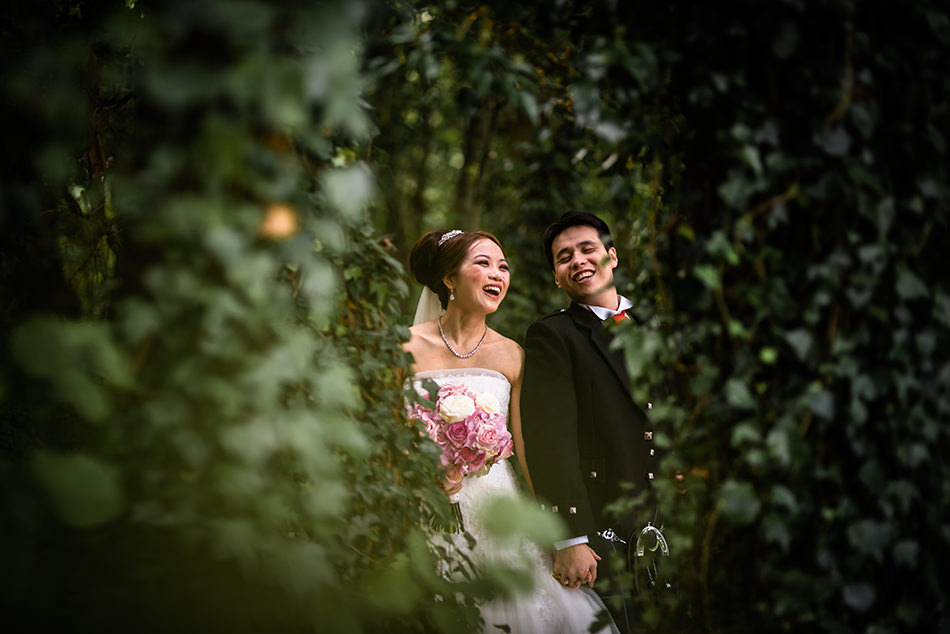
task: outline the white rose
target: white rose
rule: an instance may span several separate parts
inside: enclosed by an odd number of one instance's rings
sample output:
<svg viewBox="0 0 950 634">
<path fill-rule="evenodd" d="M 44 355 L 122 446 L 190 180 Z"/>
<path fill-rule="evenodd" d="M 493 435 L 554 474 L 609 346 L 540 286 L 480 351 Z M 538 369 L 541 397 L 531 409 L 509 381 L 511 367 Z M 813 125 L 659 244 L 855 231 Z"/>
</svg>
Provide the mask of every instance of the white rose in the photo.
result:
<svg viewBox="0 0 950 634">
<path fill-rule="evenodd" d="M 500 404 L 495 396 L 489 393 L 481 393 L 476 396 L 475 402 L 478 407 L 488 414 L 496 414 L 500 412 Z"/>
<path fill-rule="evenodd" d="M 439 407 L 439 414 L 442 419 L 449 423 L 458 422 L 464 420 L 474 412 L 475 408 L 475 404 L 470 397 L 460 394 L 451 394 L 442 401 Z"/>
</svg>

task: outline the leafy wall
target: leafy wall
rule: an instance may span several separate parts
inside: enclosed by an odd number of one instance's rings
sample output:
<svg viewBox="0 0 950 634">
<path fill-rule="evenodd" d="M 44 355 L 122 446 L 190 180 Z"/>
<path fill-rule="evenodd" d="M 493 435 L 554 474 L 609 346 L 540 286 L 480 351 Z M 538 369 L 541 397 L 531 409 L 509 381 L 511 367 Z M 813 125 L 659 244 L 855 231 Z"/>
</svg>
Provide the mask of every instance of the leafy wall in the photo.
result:
<svg viewBox="0 0 950 634">
<path fill-rule="evenodd" d="M 436 574 L 436 557 L 426 546 L 426 529 L 450 519 L 432 447 L 421 441 L 418 430 L 402 423 L 401 377 L 410 362 L 397 348 L 407 335 L 400 304 L 408 291 L 391 245 L 367 232 L 363 214 L 374 183 L 366 163 L 344 158 L 369 137 L 370 115 L 361 97 L 360 29 L 368 7 L 355 3 L 138 2 L 105 4 L 57 3 L 21 6 L 4 34 L 4 117 L 19 152 L 5 154 L 3 176 L 3 358 L 0 557 L 5 561 L 0 613 L 4 631 L 381 631 L 470 630 L 478 625 L 473 600 L 499 584 L 518 585 L 518 571 L 452 586 Z"/>
<path fill-rule="evenodd" d="M 0 225 L 3 326 L 0 552 L 6 562 L 1 619 L 75 629 L 316 630 L 458 631 L 473 626 L 473 599 L 493 584 L 474 580 L 455 603 L 429 600 L 446 592 L 416 528 L 446 513 L 430 459 L 414 430 L 392 424 L 401 409 L 398 350 L 418 291 L 401 268 L 414 238 L 432 227 L 481 227 L 499 234 L 514 265 L 514 287 L 491 325 L 518 340 L 532 319 L 563 304 L 539 249 L 540 232 L 566 207 L 594 210 L 611 222 L 622 263 L 617 279 L 645 317 L 656 315 L 662 328 L 620 328 L 637 397 L 656 403 L 652 416 L 673 451 L 665 470 L 684 472 L 686 493 L 659 483 L 680 591 L 659 601 L 640 596 L 646 629 L 715 632 L 781 631 L 870 632 L 947 631 L 947 473 L 950 297 L 942 258 L 948 249 L 948 16 L 941 3 L 799 2 L 569 2 L 185 3 L 38 2 L 12 8 L 2 34 L 3 117 L 11 150 L 3 154 Z M 517 585 L 518 574 L 498 574 L 493 585 Z"/>
</svg>

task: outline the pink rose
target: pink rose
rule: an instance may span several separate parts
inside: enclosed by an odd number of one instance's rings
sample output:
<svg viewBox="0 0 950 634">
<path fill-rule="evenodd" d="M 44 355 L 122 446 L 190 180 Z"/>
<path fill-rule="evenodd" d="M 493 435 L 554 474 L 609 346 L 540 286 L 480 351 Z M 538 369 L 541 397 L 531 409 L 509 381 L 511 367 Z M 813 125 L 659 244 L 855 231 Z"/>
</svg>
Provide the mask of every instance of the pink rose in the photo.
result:
<svg viewBox="0 0 950 634">
<path fill-rule="evenodd" d="M 448 465 L 445 470 L 444 487 L 447 493 L 451 495 L 458 492 L 461 488 L 462 481 L 464 477 L 463 471 L 457 465 Z"/>
<path fill-rule="evenodd" d="M 425 427 L 426 433 L 435 441 L 439 426 L 439 420 L 434 413 L 430 410 L 415 404 L 414 409 L 416 410 L 410 415 L 410 419 L 421 420 Z"/>
<path fill-rule="evenodd" d="M 444 468 L 455 463 L 454 456 L 450 449 L 446 448 L 443 448 L 443 452 L 440 456 L 440 463 Z"/>
<path fill-rule="evenodd" d="M 461 448 L 458 452 L 458 457 L 460 461 L 464 464 L 468 464 L 477 458 L 479 451 L 471 447 L 466 446 Z"/>
<path fill-rule="evenodd" d="M 467 391 L 465 386 L 463 383 L 455 382 L 447 382 L 440 387 L 438 394 L 440 398 L 447 394 L 456 393 L 464 393 Z"/>
<path fill-rule="evenodd" d="M 452 384 L 447 384 L 441 387 L 437 395 L 437 409 L 446 398 L 455 395 L 460 395 L 469 396 L 469 393 L 463 384 Z"/>
<path fill-rule="evenodd" d="M 504 441 L 497 457 L 497 460 L 503 460 L 513 455 L 513 440 L 510 433 L 505 441 Z"/>
<path fill-rule="evenodd" d="M 495 427 L 489 424 L 483 424 L 477 428 L 475 435 L 474 444 L 480 449 L 484 451 L 489 451 L 494 450 L 501 440 L 501 435 Z"/>
<path fill-rule="evenodd" d="M 469 427 L 465 420 L 449 424 L 444 430 L 445 436 L 450 444 L 456 447 L 460 447 L 465 444 L 469 434 Z"/>
<path fill-rule="evenodd" d="M 483 467 L 487 459 L 487 455 L 485 451 L 480 451 L 476 453 L 474 458 L 470 461 L 469 468 L 470 471 L 477 471 Z"/>
<path fill-rule="evenodd" d="M 499 414 L 490 415 L 486 414 L 481 418 L 485 424 L 495 428 L 500 433 L 505 433 L 507 430 L 506 420 L 504 416 Z"/>
</svg>

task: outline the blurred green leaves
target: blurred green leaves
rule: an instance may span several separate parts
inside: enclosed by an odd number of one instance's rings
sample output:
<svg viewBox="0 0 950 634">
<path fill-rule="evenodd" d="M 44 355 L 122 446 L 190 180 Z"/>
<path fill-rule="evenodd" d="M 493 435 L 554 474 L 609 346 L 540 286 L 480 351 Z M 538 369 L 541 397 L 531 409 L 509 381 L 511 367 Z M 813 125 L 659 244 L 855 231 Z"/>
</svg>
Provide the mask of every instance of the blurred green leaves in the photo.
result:
<svg viewBox="0 0 950 634">
<path fill-rule="evenodd" d="M 552 514 L 546 513 L 527 501 L 513 498 L 499 498 L 492 501 L 483 511 L 483 523 L 487 531 L 501 544 L 515 545 L 526 538 L 540 544 L 552 543 L 565 538 L 563 525 Z"/>
<path fill-rule="evenodd" d="M 720 492 L 719 507 L 725 517 L 739 524 L 749 524 L 756 518 L 762 506 L 751 484 L 747 482 L 727 481 L 722 484 Z"/>
<path fill-rule="evenodd" d="M 341 211 L 344 217 L 348 222 L 357 223 L 360 219 L 366 204 L 373 194 L 373 182 L 366 166 L 357 164 L 352 166 L 325 172 L 323 178 L 323 187 L 331 204 Z"/>
<path fill-rule="evenodd" d="M 80 454 L 65 455 L 40 450 L 33 455 L 31 465 L 34 476 L 45 492 L 60 519 L 67 524 L 79 528 L 92 528 L 113 520 L 124 510 L 124 499 L 120 473 L 114 466 L 88 455 Z"/>
<path fill-rule="evenodd" d="M 585 58 L 596 61 L 576 83 L 581 115 L 589 118 L 623 112 L 632 155 L 650 186 L 628 180 L 610 193 L 629 203 L 629 212 L 613 215 L 611 227 L 647 226 L 617 250 L 637 252 L 620 263 L 645 320 L 658 311 L 663 343 L 661 355 L 641 336 L 619 331 L 636 402 L 652 401 L 651 421 L 671 443 L 666 469 L 685 471 L 685 487 L 656 487 L 672 534 L 690 534 L 688 552 L 672 551 L 696 576 L 686 575 L 691 618 L 681 627 L 671 614 L 644 613 L 658 632 L 690 628 L 721 631 L 910 631 L 943 623 L 946 581 L 924 557 L 921 538 L 946 557 L 947 520 L 932 510 L 945 497 L 950 473 L 934 455 L 947 410 L 941 368 L 947 367 L 946 283 L 941 255 L 949 243 L 945 193 L 934 185 L 947 181 L 946 144 L 932 142 L 934 128 L 948 132 L 941 105 L 914 91 L 883 91 L 881 86 L 922 86 L 943 95 L 950 84 L 928 52 L 910 61 L 884 42 L 927 41 L 944 55 L 950 45 L 945 30 L 935 37 L 929 17 L 947 12 L 931 4 L 917 12 L 816 10 L 792 3 L 768 17 L 754 2 L 734 5 L 735 14 L 679 5 L 649 15 L 626 7 L 604 12 L 618 29 L 589 30 Z M 663 80 L 638 99 L 627 69 L 609 55 L 611 37 L 622 30 L 625 40 L 651 49 Z M 829 50 L 802 46 L 805 33 L 844 33 Z M 905 574 L 926 580 L 910 591 Z M 584 157 L 601 149 L 588 142 Z M 899 139 L 885 130 L 900 128 Z"/>
<path fill-rule="evenodd" d="M 48 618 L 59 628 L 69 619 L 80 628 L 112 629 L 112 620 L 191 629 L 319 631 L 331 623 L 356 632 L 403 618 L 406 623 L 471 622 L 475 595 L 457 597 L 436 574 L 437 566 L 419 529 L 448 514 L 435 455 L 419 442 L 419 432 L 404 423 L 399 375 L 409 363 L 398 351 L 406 330 L 397 326 L 407 287 L 393 250 L 367 232 L 366 213 L 378 189 L 358 145 L 370 132 L 360 29 L 366 15 L 362 3 L 175 2 L 133 11 L 117 7 L 74 12 L 41 36 L 28 38 L 13 57 L 57 60 L 64 70 L 52 91 L 75 103 L 73 136 L 44 136 L 31 151 L 44 171 L 50 156 L 76 156 L 53 220 L 39 233 L 27 222 L 14 237 L 36 251 L 48 236 L 70 265 L 52 269 L 89 299 L 79 316 L 22 292 L 3 308 L 16 317 L 5 350 L 18 390 L 4 390 L 4 433 L 12 424 L 18 446 L 4 449 L 1 498 L 11 511 L 0 553 L 22 585 L 16 617 L 36 615 L 61 576 L 55 566 L 31 565 L 51 558 L 89 572 L 62 582 L 73 608 Z M 353 600 L 353 589 L 372 586 L 380 573 L 387 592 L 404 593 L 371 603 Z M 47 93 L 35 76 L 15 94 L 25 104 Z M 81 62 L 84 85 L 64 80 Z M 223 610 L 193 597 L 226 597 Z M 437 588 L 446 599 L 437 608 L 430 599 Z M 95 255 L 95 266 L 82 266 L 85 254 Z M 24 179 L 43 184 L 46 172 Z M 399 567 L 412 554 L 411 573 Z M 36 208 L 17 210 L 32 220 Z M 43 112 L 41 125 L 57 125 Z"/>
<path fill-rule="evenodd" d="M 49 382 L 51 392 L 48 396 L 52 400 L 61 400 L 73 406 L 80 415 L 89 422 L 101 423 L 113 412 L 109 388 L 129 387 L 132 379 L 123 354 L 112 338 L 108 328 L 104 324 L 95 322 L 73 323 L 53 317 L 36 317 L 20 326 L 12 335 L 10 340 L 11 352 L 21 367 L 35 377 Z"/>
</svg>

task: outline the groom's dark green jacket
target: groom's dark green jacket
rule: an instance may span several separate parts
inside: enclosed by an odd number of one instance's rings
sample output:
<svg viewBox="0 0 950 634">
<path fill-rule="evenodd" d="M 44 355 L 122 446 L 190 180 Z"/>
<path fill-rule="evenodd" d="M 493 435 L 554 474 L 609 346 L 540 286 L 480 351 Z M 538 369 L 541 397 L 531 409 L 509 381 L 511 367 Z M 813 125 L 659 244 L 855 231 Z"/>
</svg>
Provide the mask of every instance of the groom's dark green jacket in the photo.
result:
<svg viewBox="0 0 950 634">
<path fill-rule="evenodd" d="M 608 528 L 621 529 L 605 512 L 604 507 L 620 497 L 624 480 L 635 485 L 634 493 L 649 485 L 656 473 L 657 459 L 646 411 L 653 405 L 633 402 L 629 387 L 629 379 L 621 350 L 610 351 L 611 336 L 598 317 L 582 306 L 571 302 L 570 307 L 535 321 L 528 329 L 525 342 L 525 364 L 521 397 L 521 414 L 526 460 L 537 498 L 546 510 L 558 513 L 568 525 L 570 537 L 586 535 L 590 538 Z"/>
</svg>

